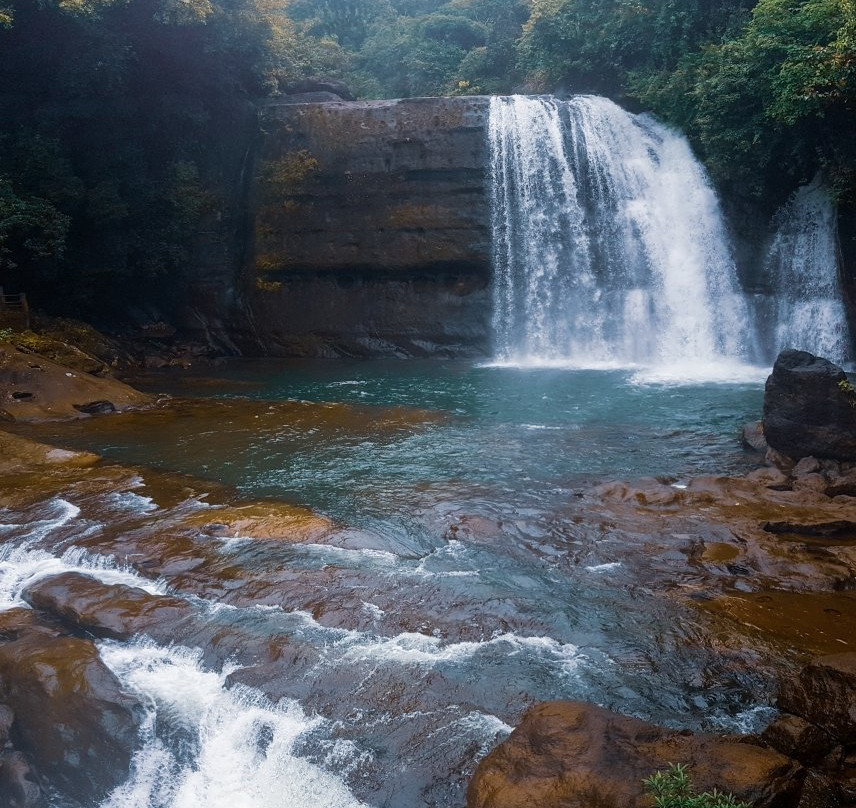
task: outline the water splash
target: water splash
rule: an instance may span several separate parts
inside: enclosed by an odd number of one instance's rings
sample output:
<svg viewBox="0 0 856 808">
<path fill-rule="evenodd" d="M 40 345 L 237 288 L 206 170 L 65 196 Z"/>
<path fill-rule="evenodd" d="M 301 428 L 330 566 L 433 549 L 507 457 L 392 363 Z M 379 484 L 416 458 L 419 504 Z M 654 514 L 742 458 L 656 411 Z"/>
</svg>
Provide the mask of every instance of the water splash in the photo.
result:
<svg viewBox="0 0 856 808">
<path fill-rule="evenodd" d="M 494 320 L 497 361 L 508 364 L 598 367 L 667 365 L 685 363 L 713 367 L 753 361 L 757 352 L 744 297 L 739 290 L 718 202 L 701 165 L 693 156 L 686 139 L 646 116 L 631 115 L 607 99 L 583 96 L 564 101 L 549 97 L 511 96 L 491 99 L 489 132 L 493 197 Z"/>
<path fill-rule="evenodd" d="M 143 745 L 133 758 L 131 777 L 102 803 L 101 808 L 196 808 L 203 805 L 213 808 L 279 808 L 290 804 L 312 808 L 365 808 L 365 804 L 354 798 L 342 780 L 296 753 L 301 739 L 321 725 L 323 719 L 307 716 L 296 701 L 285 699 L 275 705 L 256 690 L 238 685 L 227 689 L 228 668 L 220 672 L 206 670 L 201 663 L 201 652 L 183 648 L 162 648 L 143 640 L 127 646 L 108 642 L 100 644 L 100 655 L 126 688 L 148 705 L 148 715 L 142 730 Z"/>
<path fill-rule="evenodd" d="M 773 355 L 786 348 L 805 350 L 839 363 L 850 361 L 850 340 L 837 261 L 837 222 L 835 206 L 829 192 L 817 177 L 812 183 L 798 189 L 776 217 L 776 233 L 765 260 L 764 275 L 772 280 L 774 287 Z"/>
</svg>

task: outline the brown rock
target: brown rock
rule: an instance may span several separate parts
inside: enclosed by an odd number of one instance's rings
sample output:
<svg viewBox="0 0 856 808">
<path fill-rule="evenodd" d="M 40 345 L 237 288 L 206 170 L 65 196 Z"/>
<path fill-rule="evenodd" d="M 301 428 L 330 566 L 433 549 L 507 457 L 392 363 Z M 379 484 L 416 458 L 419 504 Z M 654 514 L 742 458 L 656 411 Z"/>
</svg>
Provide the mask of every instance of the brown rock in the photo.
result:
<svg viewBox="0 0 856 808">
<path fill-rule="evenodd" d="M 816 771 L 809 771 L 803 786 L 797 808 L 837 808 L 840 804 L 837 798 L 838 789 L 836 783 L 826 774 Z"/>
<path fill-rule="evenodd" d="M 36 363 L 32 357 L 17 350 L 9 344 L 0 344 L 0 407 L 17 421 L 48 420 L 87 417 L 76 407 L 84 407 L 99 401 L 102 407 L 108 402 L 117 410 L 139 407 L 152 403 L 152 398 L 116 380 L 96 377 L 80 370 L 73 370 L 40 357 Z"/>
<path fill-rule="evenodd" d="M 808 457 L 804 457 L 797 462 L 792 472 L 794 477 L 803 477 L 801 476 L 816 474 L 822 470 L 821 462 L 815 458 L 810 456 Z"/>
<path fill-rule="evenodd" d="M 856 742 L 856 652 L 819 657 L 804 667 L 796 678 L 784 681 L 780 688 L 778 704 L 781 710 L 801 717 L 825 730 L 842 743 L 849 744 Z"/>
<path fill-rule="evenodd" d="M 761 737 L 769 746 L 787 756 L 796 759 L 805 764 L 809 764 L 822 759 L 836 744 L 835 739 L 822 729 L 797 716 L 791 715 L 782 715 L 763 732 Z"/>
<path fill-rule="evenodd" d="M 827 495 L 831 497 L 844 495 L 847 496 L 856 497 L 856 471 L 850 471 L 844 474 L 831 475 L 830 484 L 826 491 Z"/>
<path fill-rule="evenodd" d="M 23 598 L 35 608 L 46 612 L 74 628 L 112 639 L 127 639 L 137 633 L 149 633 L 157 639 L 171 639 L 176 623 L 188 617 L 194 611 L 187 602 L 178 598 L 150 594 L 144 590 L 124 585 L 107 585 L 85 574 L 70 572 L 41 579 L 26 589 Z"/>
<path fill-rule="evenodd" d="M 746 479 L 764 486 L 779 488 L 789 487 L 789 477 L 784 472 L 777 468 L 771 468 L 767 467 L 754 470 L 746 475 Z"/>
<path fill-rule="evenodd" d="M 77 468 L 91 466 L 100 459 L 97 455 L 87 452 L 78 452 L 61 449 L 0 431 L 0 473 L 17 473 L 22 470 L 45 466 L 60 468 L 66 466 Z"/>
<path fill-rule="evenodd" d="M 0 647 L 0 678 L 3 700 L 15 711 L 16 733 L 21 751 L 31 756 L 41 775 L 67 795 L 86 804 L 96 803 L 127 777 L 132 753 L 137 743 L 141 706 L 123 691 L 117 679 L 101 661 L 93 643 L 87 640 L 27 633 L 22 638 Z"/>
<path fill-rule="evenodd" d="M 794 491 L 814 492 L 820 494 L 826 494 L 828 487 L 828 482 L 822 474 L 816 473 L 809 473 L 795 478 L 792 486 Z"/>
<path fill-rule="evenodd" d="M 580 702 L 550 702 L 529 710 L 517 730 L 481 762 L 469 786 L 467 808 L 587 808 L 592 805 L 637 808 L 650 805 L 650 798 L 643 794 L 642 780 L 672 763 L 686 764 L 699 791 L 720 788 L 759 808 L 795 803 L 804 777 L 799 765 L 775 751 L 715 737 L 673 731 Z"/>
</svg>

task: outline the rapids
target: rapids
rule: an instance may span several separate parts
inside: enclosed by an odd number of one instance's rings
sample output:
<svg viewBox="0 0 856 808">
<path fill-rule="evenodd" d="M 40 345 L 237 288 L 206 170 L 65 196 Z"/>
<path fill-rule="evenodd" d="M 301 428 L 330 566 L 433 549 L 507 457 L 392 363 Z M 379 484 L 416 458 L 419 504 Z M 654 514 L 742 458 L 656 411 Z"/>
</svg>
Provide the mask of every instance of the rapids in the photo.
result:
<svg viewBox="0 0 856 808">
<path fill-rule="evenodd" d="M 131 776 L 100 808 L 185 808 L 189 806 L 371 806 L 462 805 L 465 783 L 482 756 L 511 730 L 528 704 L 552 698 L 581 698 L 674 726 L 730 730 L 757 727 L 769 712 L 771 666 L 782 664 L 778 653 L 714 641 L 702 615 L 665 594 L 698 585 L 699 570 L 686 567 L 688 549 L 668 549 L 578 505 L 583 489 L 600 479 L 657 474 L 681 487 L 689 474 L 750 468 L 753 460 L 737 447 L 736 432 L 761 404 L 758 384 L 672 386 L 640 383 L 630 372 L 518 370 L 453 362 L 243 363 L 225 369 L 219 381 L 199 379 L 211 399 L 178 401 L 173 409 L 27 428 L 30 435 L 100 451 L 109 459 L 162 470 L 79 472 L 52 498 L 24 495 L 1 511 L 0 593 L 6 605 L 20 604 L 20 589 L 37 578 L 70 569 L 188 599 L 199 616 L 163 646 L 143 637 L 126 644 L 101 641 L 102 658 L 148 709 Z M 221 483 L 235 487 L 245 498 L 274 497 L 313 507 L 323 516 L 297 541 L 222 532 L 230 518 Z M 677 548 L 720 538 L 699 527 L 696 537 L 676 531 Z M 194 388 L 193 376 L 175 377 L 172 393 Z"/>
</svg>

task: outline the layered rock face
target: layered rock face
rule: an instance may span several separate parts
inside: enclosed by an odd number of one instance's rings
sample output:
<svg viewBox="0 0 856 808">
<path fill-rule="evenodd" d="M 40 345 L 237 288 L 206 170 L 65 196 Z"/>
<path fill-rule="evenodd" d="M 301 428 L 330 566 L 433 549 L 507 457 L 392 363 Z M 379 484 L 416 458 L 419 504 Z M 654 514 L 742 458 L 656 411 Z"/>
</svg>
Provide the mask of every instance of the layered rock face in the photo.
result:
<svg viewBox="0 0 856 808">
<path fill-rule="evenodd" d="M 487 98 L 436 98 L 367 102 L 283 103 L 262 110 L 262 140 L 256 161 L 252 208 L 254 212 L 254 252 L 244 273 L 244 298 L 251 326 L 242 339 L 242 349 L 274 355 L 411 355 L 476 354 L 486 350 L 489 329 L 490 223 L 485 130 Z"/>
</svg>

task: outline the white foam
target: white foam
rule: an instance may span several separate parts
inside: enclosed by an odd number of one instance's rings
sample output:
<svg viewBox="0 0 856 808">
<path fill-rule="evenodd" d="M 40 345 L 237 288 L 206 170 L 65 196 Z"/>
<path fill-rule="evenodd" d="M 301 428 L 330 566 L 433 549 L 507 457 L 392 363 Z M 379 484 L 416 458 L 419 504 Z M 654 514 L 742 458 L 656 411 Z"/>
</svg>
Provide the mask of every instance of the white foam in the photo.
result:
<svg viewBox="0 0 856 808">
<path fill-rule="evenodd" d="M 152 497 L 144 496 L 131 491 L 111 492 L 105 499 L 105 504 L 111 505 L 120 509 L 130 511 L 136 514 L 145 514 L 159 509 L 159 506 L 154 502 Z"/>
<path fill-rule="evenodd" d="M 412 632 L 406 632 L 390 638 L 361 635 L 354 639 L 346 640 L 337 661 L 411 665 L 422 667 L 432 667 L 444 664 L 458 664 L 466 662 L 491 649 L 502 649 L 505 655 L 527 653 L 555 663 L 566 672 L 571 672 L 578 666 L 579 658 L 576 646 L 561 643 L 549 637 L 521 637 L 515 634 L 503 634 L 486 641 L 472 641 L 444 644 L 441 638 Z"/>
<path fill-rule="evenodd" d="M 86 574 L 106 584 L 122 584 L 142 589 L 152 594 L 165 594 L 166 588 L 163 582 L 154 582 L 142 577 L 129 566 L 117 563 L 114 558 L 91 553 L 80 547 L 71 547 L 60 556 L 25 544 L 17 546 L 5 546 L 0 549 L 0 611 L 16 607 L 28 606 L 20 595 L 26 588 L 42 578 L 70 572 Z"/>
<path fill-rule="evenodd" d="M 586 571 L 594 573 L 601 573 L 620 568 L 622 566 L 621 562 L 609 562 L 596 565 L 588 566 L 584 567 Z"/>
<path fill-rule="evenodd" d="M 143 747 L 133 756 L 131 777 L 101 804 L 101 808 L 281 808 L 288 805 L 303 808 L 359 808 L 364 805 L 349 792 L 341 778 L 296 754 L 296 748 L 305 733 L 319 729 L 323 720 L 307 716 L 296 701 L 285 699 L 275 705 L 257 691 L 240 685 L 226 690 L 227 668 L 220 672 L 206 671 L 200 663 L 201 652 L 182 648 L 163 648 L 142 641 L 129 645 L 101 643 L 101 656 L 127 689 L 138 696 L 149 710 L 142 732 Z M 330 760 L 341 768 L 354 748 L 346 744 L 333 744 Z"/>
<path fill-rule="evenodd" d="M 723 359 L 718 361 L 698 361 L 672 362 L 659 366 L 641 368 L 630 376 L 630 383 L 638 385 L 687 386 L 702 384 L 762 384 L 770 373 L 770 368 L 749 364 L 734 360 Z"/>
</svg>

